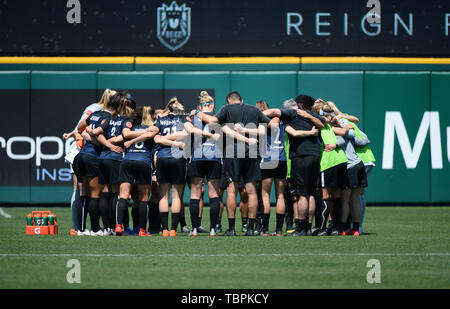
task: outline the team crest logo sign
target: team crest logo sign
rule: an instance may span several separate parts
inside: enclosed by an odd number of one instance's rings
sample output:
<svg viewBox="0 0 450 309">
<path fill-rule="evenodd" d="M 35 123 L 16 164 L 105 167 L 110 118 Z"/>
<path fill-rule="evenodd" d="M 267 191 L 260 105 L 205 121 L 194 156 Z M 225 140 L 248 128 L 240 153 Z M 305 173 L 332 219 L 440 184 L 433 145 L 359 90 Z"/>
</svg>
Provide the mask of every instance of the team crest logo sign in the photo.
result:
<svg viewBox="0 0 450 309">
<path fill-rule="evenodd" d="M 162 44 L 171 50 L 174 51 L 184 45 L 189 40 L 191 28 L 190 25 L 190 14 L 191 8 L 187 7 L 186 4 L 178 5 L 175 0 L 168 7 L 164 2 L 157 10 L 157 35 Z"/>
</svg>

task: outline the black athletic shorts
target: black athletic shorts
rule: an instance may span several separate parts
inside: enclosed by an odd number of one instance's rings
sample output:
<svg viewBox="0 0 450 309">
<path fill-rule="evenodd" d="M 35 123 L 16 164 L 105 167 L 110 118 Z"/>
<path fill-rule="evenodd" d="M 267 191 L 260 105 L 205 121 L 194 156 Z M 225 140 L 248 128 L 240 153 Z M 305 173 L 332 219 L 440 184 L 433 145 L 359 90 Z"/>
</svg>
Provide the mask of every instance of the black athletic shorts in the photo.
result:
<svg viewBox="0 0 450 309">
<path fill-rule="evenodd" d="M 120 166 L 119 179 L 120 183 L 129 183 L 133 184 L 135 180 L 137 184 L 151 184 L 152 180 L 152 169 L 150 165 L 143 161 L 135 160 L 123 160 Z"/>
<path fill-rule="evenodd" d="M 223 161 L 225 181 L 230 182 L 238 182 L 242 181 L 244 185 L 249 182 L 256 182 L 261 181 L 261 176 L 260 163 L 259 159 L 255 158 L 224 158 Z"/>
<path fill-rule="evenodd" d="M 272 178 L 277 179 L 286 179 L 287 171 L 287 165 L 286 161 L 278 161 L 278 164 L 276 168 L 263 168 L 266 167 L 269 163 L 270 165 L 269 166 L 273 164 L 273 162 L 262 162 L 261 165 L 261 173 L 262 179 Z"/>
<path fill-rule="evenodd" d="M 291 196 L 310 196 L 315 195 L 319 174 L 320 166 L 320 158 L 315 156 L 302 156 L 300 157 L 294 157 L 291 161 L 292 165 L 291 172 Z"/>
<path fill-rule="evenodd" d="M 346 187 L 347 181 L 347 163 L 342 163 L 340 164 L 335 166 L 327 169 L 320 173 L 320 184 L 322 188 L 337 187 L 343 188 Z"/>
<path fill-rule="evenodd" d="M 223 170 L 223 164 L 222 167 L 222 171 L 220 181 L 220 188 L 224 190 L 227 189 L 228 186 L 230 182 L 230 180 L 225 177 L 225 174 Z M 240 190 L 244 188 L 245 188 L 245 184 L 241 176 L 238 185 L 238 189 Z"/>
<path fill-rule="evenodd" d="M 346 187 L 349 188 L 367 187 L 368 183 L 367 181 L 367 177 L 365 167 L 362 161 L 358 163 L 358 164 L 347 170 L 347 180 Z"/>
<path fill-rule="evenodd" d="M 96 157 L 82 153 L 79 153 L 74 159 L 73 165 L 73 170 L 78 179 L 82 179 L 82 177 L 99 177 L 101 173 L 100 168 L 100 159 Z"/>
<path fill-rule="evenodd" d="M 158 183 L 185 184 L 186 182 L 186 159 L 182 158 L 157 158 L 156 170 L 157 178 Z"/>
<path fill-rule="evenodd" d="M 222 164 L 221 163 L 217 161 L 205 160 L 200 160 L 198 161 L 194 161 L 189 163 L 188 168 L 188 177 L 197 177 L 209 179 L 220 179 L 221 177 Z"/>
<path fill-rule="evenodd" d="M 101 173 L 99 177 L 99 183 L 104 184 L 116 184 L 120 183 L 119 178 L 119 174 L 121 162 L 122 161 L 118 161 L 110 159 L 100 159 L 100 171 Z"/>
</svg>

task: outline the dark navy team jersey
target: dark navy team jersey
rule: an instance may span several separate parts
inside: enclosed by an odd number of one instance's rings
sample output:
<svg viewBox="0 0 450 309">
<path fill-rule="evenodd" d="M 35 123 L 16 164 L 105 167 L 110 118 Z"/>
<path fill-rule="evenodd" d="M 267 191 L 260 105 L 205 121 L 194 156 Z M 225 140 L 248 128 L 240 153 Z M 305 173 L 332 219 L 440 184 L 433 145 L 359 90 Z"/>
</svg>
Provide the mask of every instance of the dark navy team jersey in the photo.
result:
<svg viewBox="0 0 450 309">
<path fill-rule="evenodd" d="M 105 138 L 108 139 L 121 135 L 123 127 L 123 123 L 130 118 L 122 116 L 116 115 L 109 119 L 107 125 L 103 129 Z M 109 159 L 119 161 L 123 160 L 123 153 L 117 153 L 110 150 L 109 148 L 103 147 L 100 157 L 102 159 Z"/>
<path fill-rule="evenodd" d="M 192 147 L 191 162 L 196 161 L 212 161 L 221 162 L 221 153 L 219 145 L 211 139 L 194 135 L 192 143 Z M 203 123 L 201 119 L 194 115 L 193 119 L 192 124 L 197 128 L 210 133 L 222 133 L 220 132 L 211 132 L 212 128 L 207 124 Z M 206 112 L 204 113 L 215 117 L 215 113 Z"/>
<path fill-rule="evenodd" d="M 112 116 L 110 112 L 102 110 L 92 113 L 86 120 L 87 125 L 92 129 L 94 129 L 101 126 L 104 131 L 107 124 Z M 85 144 L 80 153 L 81 153 L 97 157 L 99 158 L 101 154 L 103 146 L 98 146 L 87 140 Z"/>
<path fill-rule="evenodd" d="M 167 116 L 158 118 L 154 124 L 159 130 L 162 136 L 167 136 L 183 130 L 184 128 L 184 124 L 187 120 L 187 115 L 176 115 L 170 112 Z M 179 147 L 174 147 L 159 145 L 159 148 L 157 156 L 159 158 L 185 158 L 184 150 L 177 148 Z"/>
<path fill-rule="evenodd" d="M 286 155 L 284 145 L 285 131 L 286 125 L 281 121 L 277 127 L 273 128 L 267 128 L 267 135 L 266 150 L 263 155 L 263 162 L 268 162 L 273 160 L 280 161 L 286 161 Z"/>
<path fill-rule="evenodd" d="M 152 138 L 147 140 L 143 141 L 131 145 L 126 151 L 125 155 L 124 160 L 128 160 L 143 161 L 152 167 L 152 152 L 155 144 Z M 131 130 L 134 131 L 144 131 L 150 126 L 137 125 L 139 126 L 133 126 Z"/>
</svg>

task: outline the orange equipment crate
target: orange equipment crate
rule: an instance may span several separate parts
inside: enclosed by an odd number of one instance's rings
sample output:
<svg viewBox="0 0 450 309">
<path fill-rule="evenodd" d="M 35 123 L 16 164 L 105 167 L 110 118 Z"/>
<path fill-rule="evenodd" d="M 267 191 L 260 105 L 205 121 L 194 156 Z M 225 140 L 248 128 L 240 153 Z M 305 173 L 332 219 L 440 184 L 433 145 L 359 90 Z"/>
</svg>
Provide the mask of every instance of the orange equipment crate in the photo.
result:
<svg viewBox="0 0 450 309">
<path fill-rule="evenodd" d="M 27 215 L 26 232 L 27 235 L 50 235 L 57 234 L 58 230 L 58 226 L 56 220 L 56 216 L 49 211 L 32 211 L 32 213 Z M 46 220 L 43 218 L 49 218 Z"/>
</svg>

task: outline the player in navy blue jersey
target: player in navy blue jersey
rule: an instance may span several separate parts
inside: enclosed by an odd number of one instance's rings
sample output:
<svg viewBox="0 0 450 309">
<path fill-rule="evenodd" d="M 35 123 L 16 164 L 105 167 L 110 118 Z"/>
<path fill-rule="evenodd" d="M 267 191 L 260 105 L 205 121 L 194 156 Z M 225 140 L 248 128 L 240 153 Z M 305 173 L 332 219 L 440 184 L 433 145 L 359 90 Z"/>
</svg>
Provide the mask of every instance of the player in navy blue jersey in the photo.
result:
<svg viewBox="0 0 450 309">
<path fill-rule="evenodd" d="M 128 119 L 123 122 L 123 135 L 125 138 L 130 137 L 135 137 L 123 143 L 126 149 L 125 156 L 120 165 L 119 181 L 120 183 L 120 194 L 116 212 L 116 218 L 117 224 L 116 229 L 116 233 L 123 231 L 123 225 L 124 215 L 127 211 L 127 200 L 131 193 L 133 184 L 137 187 L 138 198 L 134 200 L 134 207 L 138 207 L 139 215 L 139 236 L 148 236 L 146 229 L 146 223 L 148 216 L 148 201 L 151 190 L 152 168 L 152 154 L 155 144 L 153 139 L 158 132 L 157 128 L 153 126 L 153 121 L 150 113 L 151 108 L 147 106 L 138 111 L 135 120 Z"/>
<path fill-rule="evenodd" d="M 207 125 L 194 115 L 191 122 L 186 122 L 184 125 L 186 132 L 194 136 L 192 151 L 188 168 L 188 174 L 191 192 L 189 208 L 190 210 L 192 225 L 192 231 L 189 236 L 197 236 L 200 225 L 199 214 L 199 205 L 202 192 L 204 178 L 207 181 L 210 204 L 210 236 L 216 236 L 215 230 L 220 208 L 219 190 L 222 166 L 221 151 L 221 147 L 218 143 L 221 138 L 221 127 L 218 125 Z M 200 92 L 200 103 L 198 110 L 206 114 L 214 115 L 214 99 L 205 91 Z"/>
<path fill-rule="evenodd" d="M 262 216 L 262 231 L 264 236 L 269 236 L 270 202 L 270 194 L 273 181 L 275 183 L 276 207 L 276 230 L 274 235 L 278 236 L 282 236 L 282 229 L 285 213 L 285 204 L 284 193 L 286 185 L 286 178 L 287 170 L 286 155 L 284 146 L 285 126 L 278 117 L 274 117 L 269 124 L 267 132 L 265 151 L 261 155 L 261 173 L 262 177 L 261 184 L 261 190 L 262 200 L 264 208 Z M 262 111 L 267 110 L 269 107 L 265 101 L 257 101 L 256 106 Z"/>
<path fill-rule="evenodd" d="M 159 207 L 162 227 L 163 229 L 163 236 L 176 236 L 176 229 L 180 219 L 180 212 L 182 207 L 183 193 L 186 180 L 186 160 L 184 150 L 184 142 L 169 139 L 175 137 L 185 138 L 188 135 L 184 129 L 184 124 L 187 120 L 187 116 L 184 113 L 184 107 L 176 98 L 172 98 L 168 103 L 169 113 L 165 116 L 161 117 L 156 120 L 155 125 L 158 129 L 161 135 L 156 135 L 154 141 L 160 145 L 157 155 L 157 159 L 156 168 L 157 178 L 160 188 L 160 196 Z M 172 204 L 171 208 L 172 217 L 171 228 L 169 233 L 168 222 L 169 192 L 172 186 Z"/>
<path fill-rule="evenodd" d="M 104 110 L 98 111 L 93 113 L 85 119 L 80 122 L 77 130 L 82 131 L 82 135 L 85 140 L 85 145 L 78 155 L 75 157 L 73 167 L 78 179 L 83 179 L 84 192 L 88 193 L 87 197 L 82 198 L 82 202 L 79 208 L 79 221 L 80 230 L 78 235 L 92 235 L 86 228 L 86 222 L 88 211 L 91 219 L 91 229 L 97 229 L 95 222 L 100 197 L 101 185 L 99 182 L 100 170 L 100 158 L 102 147 L 98 141 L 95 134 L 91 135 L 94 130 L 105 129 L 107 124 L 112 116 L 116 113 L 120 104 L 121 96 L 115 93 L 110 99 L 108 103 L 104 105 Z M 122 148 L 109 143 L 108 145 L 112 151 L 121 152 Z"/>
<path fill-rule="evenodd" d="M 102 192 L 99 204 L 99 214 L 101 215 L 104 227 L 104 231 L 99 231 L 98 234 L 110 235 L 115 226 L 114 222 L 110 222 L 110 214 L 111 208 L 117 207 L 117 202 L 119 191 L 119 172 L 120 164 L 123 158 L 123 152 L 118 153 L 109 149 L 109 144 L 113 144 L 118 146 L 123 147 L 123 139 L 122 134 L 123 124 L 133 116 L 134 110 L 130 107 L 131 103 L 126 93 L 120 92 L 121 100 L 116 114 L 107 122 L 106 126 L 94 130 L 91 134 L 96 135 L 103 148 L 100 157 L 100 170 L 101 174 L 99 179 L 102 186 Z M 97 217 L 95 217 L 96 228 L 98 227 Z M 111 201 L 112 194 L 112 203 Z"/>
</svg>

